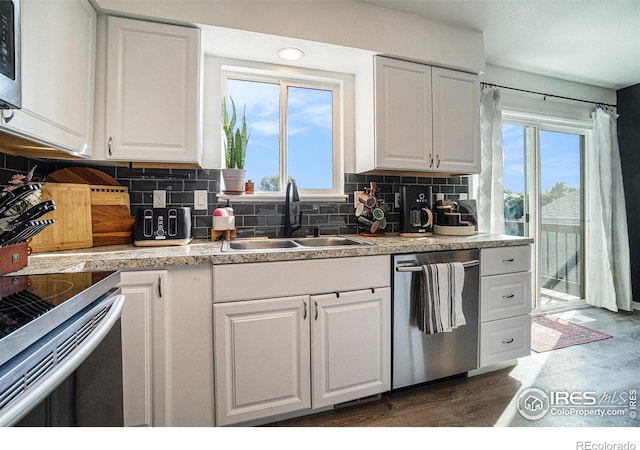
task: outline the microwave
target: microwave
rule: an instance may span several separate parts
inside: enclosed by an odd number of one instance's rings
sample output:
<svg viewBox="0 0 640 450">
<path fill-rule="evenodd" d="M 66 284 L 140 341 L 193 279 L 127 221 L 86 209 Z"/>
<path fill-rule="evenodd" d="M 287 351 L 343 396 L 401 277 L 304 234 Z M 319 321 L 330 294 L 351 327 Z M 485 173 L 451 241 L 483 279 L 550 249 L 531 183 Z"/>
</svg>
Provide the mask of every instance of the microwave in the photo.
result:
<svg viewBox="0 0 640 450">
<path fill-rule="evenodd" d="M 20 109 L 22 101 L 21 88 L 21 0 L 0 0 L 0 109 Z"/>
</svg>

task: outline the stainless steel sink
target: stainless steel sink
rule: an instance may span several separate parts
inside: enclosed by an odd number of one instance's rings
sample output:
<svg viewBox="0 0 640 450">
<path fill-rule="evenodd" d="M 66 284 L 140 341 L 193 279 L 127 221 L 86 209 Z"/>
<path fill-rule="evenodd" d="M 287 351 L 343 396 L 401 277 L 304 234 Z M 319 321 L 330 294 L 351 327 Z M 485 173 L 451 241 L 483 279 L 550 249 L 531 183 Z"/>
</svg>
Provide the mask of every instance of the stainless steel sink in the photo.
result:
<svg viewBox="0 0 640 450">
<path fill-rule="evenodd" d="M 295 248 L 299 246 L 296 243 L 289 239 L 266 239 L 264 240 L 246 240 L 224 241 L 222 250 L 225 251 L 259 250 L 282 249 Z"/>
<path fill-rule="evenodd" d="M 318 237 L 296 238 L 293 240 L 300 245 L 308 247 L 332 247 L 337 246 L 360 245 L 368 245 L 371 243 L 351 238 L 340 236 L 322 236 Z"/>
<path fill-rule="evenodd" d="M 278 250 L 308 250 L 316 248 L 323 248 L 338 247 L 358 245 L 372 245 L 371 243 L 359 239 L 342 236 L 322 236 L 318 237 L 298 238 L 285 238 L 273 239 L 269 238 L 259 239 L 252 239 L 228 241 L 223 241 L 222 248 L 222 252 L 248 252 Z"/>
</svg>

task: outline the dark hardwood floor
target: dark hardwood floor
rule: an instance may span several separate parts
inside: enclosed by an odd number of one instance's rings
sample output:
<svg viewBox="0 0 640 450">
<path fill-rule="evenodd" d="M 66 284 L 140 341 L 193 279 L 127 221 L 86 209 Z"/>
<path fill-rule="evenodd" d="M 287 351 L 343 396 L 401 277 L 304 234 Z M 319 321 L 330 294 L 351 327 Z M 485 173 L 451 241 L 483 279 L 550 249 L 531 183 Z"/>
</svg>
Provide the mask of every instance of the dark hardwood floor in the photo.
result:
<svg viewBox="0 0 640 450">
<path fill-rule="evenodd" d="M 603 309 L 586 308 L 578 310 L 580 314 L 597 320 L 583 325 L 610 334 L 613 338 L 538 354 L 519 359 L 516 366 L 472 377 L 455 378 L 408 390 L 389 393 L 374 401 L 271 424 L 277 427 L 481 427 L 504 426 L 527 427 L 615 427 L 640 426 L 640 418 L 629 418 L 629 409 L 624 416 L 601 417 L 572 414 L 562 416 L 549 414 L 537 421 L 525 419 L 517 410 L 517 396 L 526 388 L 535 387 L 545 391 L 585 392 L 590 391 L 612 397 L 616 395 L 627 398 L 631 390 L 640 391 L 640 312 L 626 312 L 612 313 Z"/>
</svg>

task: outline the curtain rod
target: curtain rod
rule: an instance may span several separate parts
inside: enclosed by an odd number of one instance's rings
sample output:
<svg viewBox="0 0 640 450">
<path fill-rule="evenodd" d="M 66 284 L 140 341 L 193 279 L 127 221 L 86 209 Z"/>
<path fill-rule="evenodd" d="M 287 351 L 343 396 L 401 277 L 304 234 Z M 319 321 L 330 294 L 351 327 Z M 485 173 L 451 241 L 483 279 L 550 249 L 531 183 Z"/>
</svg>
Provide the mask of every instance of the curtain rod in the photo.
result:
<svg viewBox="0 0 640 450">
<path fill-rule="evenodd" d="M 596 107 L 605 107 L 616 108 L 617 105 L 580 99 L 543 93 L 534 91 L 511 87 L 499 85 L 491 83 L 481 82 L 481 87 L 493 87 L 512 90 L 522 92 L 539 95 L 541 95 L 545 98 L 550 97 L 573 101 L 588 103 L 596 105 Z"/>
</svg>

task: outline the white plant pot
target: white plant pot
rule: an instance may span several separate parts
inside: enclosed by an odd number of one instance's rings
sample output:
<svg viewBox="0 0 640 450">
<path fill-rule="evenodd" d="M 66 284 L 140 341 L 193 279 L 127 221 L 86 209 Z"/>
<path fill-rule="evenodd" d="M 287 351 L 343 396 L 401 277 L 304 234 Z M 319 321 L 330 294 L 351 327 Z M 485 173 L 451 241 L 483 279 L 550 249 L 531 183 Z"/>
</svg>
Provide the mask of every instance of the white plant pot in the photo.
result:
<svg viewBox="0 0 640 450">
<path fill-rule="evenodd" d="M 228 168 L 226 169 L 221 169 L 222 177 L 224 185 L 222 192 L 226 194 L 239 195 L 244 193 L 245 185 L 246 169 L 232 169 Z"/>
</svg>

